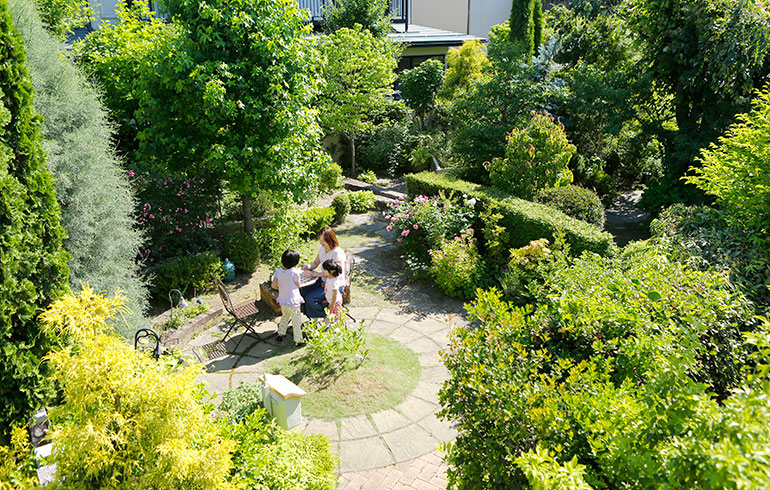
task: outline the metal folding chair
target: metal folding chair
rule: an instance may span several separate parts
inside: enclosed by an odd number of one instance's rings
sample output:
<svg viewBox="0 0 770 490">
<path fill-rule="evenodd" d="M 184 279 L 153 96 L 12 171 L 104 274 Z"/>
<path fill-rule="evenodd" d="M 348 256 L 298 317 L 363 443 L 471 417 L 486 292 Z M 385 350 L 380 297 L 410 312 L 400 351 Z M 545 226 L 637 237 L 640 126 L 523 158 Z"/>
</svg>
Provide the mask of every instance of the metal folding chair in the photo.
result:
<svg viewBox="0 0 770 490">
<path fill-rule="evenodd" d="M 255 302 L 250 302 L 234 307 L 230 298 L 222 282 L 216 275 L 212 274 L 211 277 L 225 309 L 233 319 L 228 330 L 221 342 L 226 342 L 229 335 L 237 326 L 241 326 L 245 328 L 247 332 L 261 341 L 263 340 L 253 328 L 257 320 L 255 316 L 259 311 Z M 235 353 L 246 334 L 244 334 L 234 349 Z M 253 317 L 250 321 L 247 317 Z"/>
</svg>

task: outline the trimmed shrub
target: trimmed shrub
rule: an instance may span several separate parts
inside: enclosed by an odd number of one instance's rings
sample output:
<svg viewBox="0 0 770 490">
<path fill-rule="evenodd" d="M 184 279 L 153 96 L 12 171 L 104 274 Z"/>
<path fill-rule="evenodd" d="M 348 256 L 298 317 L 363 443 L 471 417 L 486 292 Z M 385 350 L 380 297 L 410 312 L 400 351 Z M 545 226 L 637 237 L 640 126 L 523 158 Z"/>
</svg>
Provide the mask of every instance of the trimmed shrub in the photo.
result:
<svg viewBox="0 0 770 490">
<path fill-rule="evenodd" d="M 260 256 L 260 251 L 258 242 L 255 237 L 242 231 L 238 231 L 225 237 L 223 243 L 223 255 L 231 260 L 238 270 L 250 273 L 256 269 Z"/>
<path fill-rule="evenodd" d="M 328 207 L 326 208 L 313 208 L 309 209 L 304 212 L 304 219 L 307 229 L 305 234 L 315 237 L 322 228 L 333 225 L 336 212 L 333 207 Z"/>
<path fill-rule="evenodd" d="M 576 186 L 570 185 L 568 186 L 542 189 L 535 197 L 536 202 L 553 207 L 574 218 L 594 224 L 601 228 L 604 224 L 605 218 L 605 209 L 601 201 L 596 193 L 590 190 Z"/>
<path fill-rule="evenodd" d="M 535 240 L 546 237 L 553 244 L 558 233 L 563 232 L 572 254 L 578 255 L 585 251 L 589 251 L 604 255 L 615 254 L 616 248 L 612 236 L 593 225 L 568 216 L 561 212 L 548 206 L 511 197 L 498 190 L 461 180 L 446 174 L 428 172 L 406 175 L 407 190 L 410 196 L 425 195 L 436 195 L 440 192 L 469 196 L 477 200 L 477 207 L 493 211 L 503 216 L 498 223 L 508 231 L 504 235 L 507 242 L 502 244 L 503 249 L 520 248 Z M 483 223 L 479 223 L 477 228 L 483 229 Z"/>
<path fill-rule="evenodd" d="M 336 224 L 340 224 L 344 222 L 347 217 L 350 213 L 351 209 L 351 203 L 349 199 L 349 193 L 343 193 L 334 197 L 332 201 L 332 207 L 335 213 L 334 216 L 334 221 Z"/>
<path fill-rule="evenodd" d="M 57 199 L 61 205 L 62 225 L 67 232 L 63 247 L 72 255 L 68 265 L 70 272 L 70 286 L 77 291 L 84 284 L 112 294 L 119 289 L 128 297 L 128 310 L 115 324 L 120 334 L 129 335 L 147 323 L 144 313 L 147 306 L 147 282 L 137 272 L 136 258 L 143 240 L 134 217 L 134 191 L 126 180 L 113 146 L 114 129 L 100 100 L 101 96 L 71 61 L 63 44 L 46 31 L 36 13 L 32 2 L 24 0 L 10 0 L 9 5 L 26 43 L 30 72 L 36 93 L 34 106 L 42 116 L 43 147 L 48 156 L 48 168 L 55 180 Z"/>
<path fill-rule="evenodd" d="M 371 191 L 358 191 L 356 192 L 352 192 L 347 194 L 351 207 L 351 212 L 356 213 L 363 213 L 375 209 L 375 194 Z"/>
<path fill-rule="evenodd" d="M 506 138 L 505 157 L 495 159 L 485 164 L 489 172 L 491 184 L 524 199 L 532 199 L 536 192 L 542 189 L 567 185 L 572 182 L 573 176 L 568 167 L 569 162 L 576 149 L 568 140 L 562 125 L 554 120 L 553 116 L 534 113 L 530 121 L 521 129 L 514 128 Z"/>
<path fill-rule="evenodd" d="M 196 255 L 184 256 L 173 258 L 152 271 L 153 276 L 152 283 L 152 293 L 157 296 L 165 297 L 171 289 L 179 289 L 184 296 L 189 288 L 193 288 L 195 294 L 201 291 L 208 290 L 213 287 L 210 275 L 215 274 L 222 279 L 223 275 L 222 262 L 213 252 L 205 252 Z"/>
<path fill-rule="evenodd" d="M 0 124 L 0 239 L 0 359 L 0 442 L 8 440 L 13 425 L 25 425 L 32 412 L 50 399 L 54 392 L 52 383 L 48 381 L 51 371 L 50 364 L 41 360 L 56 344 L 58 335 L 40 330 L 37 316 L 68 289 L 69 272 L 66 263 L 69 257 L 63 247 L 65 232 L 60 223 L 60 209 L 56 197 L 53 178 L 46 168 L 42 140 L 40 119 L 33 111 L 33 85 L 27 68 L 23 39 L 14 25 L 6 2 L 0 2 Z"/>
</svg>

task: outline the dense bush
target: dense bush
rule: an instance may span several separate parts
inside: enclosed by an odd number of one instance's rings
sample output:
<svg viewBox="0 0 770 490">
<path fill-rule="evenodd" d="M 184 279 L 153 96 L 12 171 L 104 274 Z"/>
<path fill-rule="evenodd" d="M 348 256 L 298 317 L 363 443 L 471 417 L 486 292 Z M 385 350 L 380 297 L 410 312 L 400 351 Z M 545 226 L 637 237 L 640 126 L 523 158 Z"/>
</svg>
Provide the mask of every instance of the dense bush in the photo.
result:
<svg viewBox="0 0 770 490">
<path fill-rule="evenodd" d="M 593 225 L 570 217 L 551 207 L 515 198 L 507 197 L 504 193 L 443 174 L 424 172 L 406 176 L 407 190 L 410 196 L 421 195 L 436 195 L 441 192 L 472 197 L 478 201 L 477 207 L 493 211 L 501 215 L 498 226 L 504 227 L 508 233 L 500 234 L 507 239 L 501 246 L 503 250 L 525 246 L 531 241 L 546 237 L 552 243 L 558 233 L 563 232 L 573 254 L 577 255 L 585 251 L 590 251 L 605 255 L 614 253 L 615 247 L 612 236 Z M 478 223 L 476 228 L 483 229 L 483 223 Z"/>
<path fill-rule="evenodd" d="M 223 272 L 221 260 L 212 252 L 204 252 L 200 254 L 171 258 L 152 271 L 152 293 L 164 299 L 171 289 L 179 289 L 184 296 L 191 287 L 194 294 L 212 288 L 211 273 L 222 278 Z"/>
<path fill-rule="evenodd" d="M 45 139 L 42 145 L 48 156 L 48 168 L 55 178 L 57 198 L 61 206 L 62 225 L 68 234 L 63 243 L 71 257 L 68 263 L 71 287 L 77 291 L 84 282 L 100 291 L 114 293 L 118 288 L 129 298 L 129 309 L 116 326 L 121 333 L 129 335 L 137 328 L 146 324 L 144 313 L 147 306 L 147 284 L 137 272 L 135 260 L 142 242 L 134 217 L 134 191 L 127 182 L 113 147 L 113 126 L 108 120 L 108 114 L 100 101 L 101 97 L 69 59 L 60 40 L 47 33 L 35 13 L 32 2 L 12 0 L 9 5 L 27 46 L 28 62 L 36 95 L 34 106 L 43 117 L 42 133 Z"/>
<path fill-rule="evenodd" d="M 529 304 L 533 302 L 537 293 L 536 288 L 542 286 L 548 269 L 549 262 L 554 260 L 549 241 L 545 239 L 538 239 L 521 248 L 511 250 L 509 263 L 500 276 L 499 280 L 504 297 L 520 305 Z"/>
<path fill-rule="evenodd" d="M 429 250 L 431 258 L 430 274 L 438 287 L 447 295 L 463 300 L 469 300 L 475 297 L 477 287 L 481 286 L 480 281 L 482 277 L 483 265 L 478 253 L 472 228 L 452 239 L 440 238 L 436 248 Z"/>
<path fill-rule="evenodd" d="M 308 352 L 312 358 L 314 363 L 319 364 L 323 367 L 336 371 L 344 370 L 347 365 L 358 367 L 361 361 L 356 356 L 366 357 L 369 351 L 366 347 L 365 327 L 363 321 L 356 323 L 347 321 L 347 308 L 339 307 L 334 311 L 328 311 L 329 315 L 324 319 L 314 319 L 304 325 L 303 330 L 308 336 L 307 346 Z"/>
<path fill-rule="evenodd" d="M 219 181 L 210 175 L 192 176 L 177 176 L 170 173 L 150 174 L 141 172 L 129 171 L 127 175 L 130 183 L 136 188 L 137 197 L 135 213 L 137 222 L 147 232 L 146 240 L 140 251 L 139 257 L 147 265 L 156 265 L 172 257 L 210 250 L 216 246 L 210 230 L 218 210 L 218 194 L 220 190 Z"/>
<path fill-rule="evenodd" d="M 242 382 L 238 387 L 230 389 L 222 393 L 222 398 L 217 411 L 231 423 L 237 424 L 246 420 L 248 416 L 256 412 L 260 411 L 263 405 L 263 386 L 261 382 L 256 381 L 254 382 Z"/>
<path fill-rule="evenodd" d="M 729 275 L 730 281 L 738 286 L 756 305 L 762 314 L 766 314 L 770 305 L 770 252 L 765 245 L 765 236 L 756 230 L 746 228 L 735 222 L 733 217 L 726 217 L 724 211 L 708 207 L 689 207 L 679 204 L 664 210 L 651 225 L 651 230 L 655 243 L 663 248 L 674 258 L 700 270 L 714 269 L 722 271 Z"/>
<path fill-rule="evenodd" d="M 290 206 L 286 206 L 277 210 L 275 216 L 268 222 L 267 226 L 256 230 L 255 235 L 263 259 L 269 263 L 279 265 L 282 253 L 289 248 L 295 248 L 304 241 L 301 237 L 309 230 L 302 209 Z"/>
<path fill-rule="evenodd" d="M 256 412 L 245 417 L 243 421 L 226 429 L 228 437 L 238 442 L 238 447 L 233 456 L 233 480 L 239 479 L 248 490 L 274 489 L 279 490 L 334 490 L 338 487 L 336 473 L 337 459 L 331 448 L 328 438 L 322 435 L 306 435 L 296 430 L 285 431 L 276 425 L 261 407 Z"/>
<path fill-rule="evenodd" d="M 0 364 L 0 442 L 8 439 L 12 426 L 25 424 L 33 410 L 47 402 L 53 394 L 53 385 L 47 380 L 51 365 L 40 361 L 55 344 L 57 336 L 40 330 L 37 318 L 46 306 L 67 290 L 69 274 L 66 264 L 68 256 L 62 245 L 65 233 L 60 224 L 60 210 L 56 197 L 53 179 L 45 166 L 45 154 L 42 147 L 41 123 L 33 108 L 33 85 L 27 68 L 23 39 L 13 24 L 6 2 L 1 2 L 0 10 L 0 66 L 0 129 L 2 133 L 0 140 L 0 266 L 2 272 L 2 286 L 0 290 L 0 349 L 2 360 Z"/>
<path fill-rule="evenodd" d="M 305 211 L 303 217 L 306 226 L 306 230 L 304 234 L 311 236 L 315 238 L 317 235 L 324 227 L 331 226 L 334 221 L 335 215 L 335 210 L 332 206 L 325 208 L 312 208 Z"/>
<path fill-rule="evenodd" d="M 127 345 L 122 338 L 109 334 L 106 318 L 117 315 L 123 300 L 119 297 L 109 299 L 86 288 L 78 296 L 68 295 L 51 306 L 41 317 L 46 329 L 77 339 L 76 347 L 55 352 L 48 357 L 62 392 L 62 403 L 50 409 L 53 439 L 57 448 L 52 457 L 57 467 L 58 488 L 92 488 L 221 489 L 236 488 L 227 482 L 231 465 L 231 454 L 236 448 L 235 441 L 222 437 L 222 428 L 209 414 L 205 390 L 197 381 L 202 372 L 200 364 L 180 365 L 175 362 L 159 362 Z"/>
<path fill-rule="evenodd" d="M 344 180 L 342 168 L 336 163 L 330 160 L 322 172 L 319 179 L 319 186 L 321 191 L 328 192 L 341 188 L 343 186 Z"/>
<path fill-rule="evenodd" d="M 750 113 L 738 115 L 738 123 L 732 125 L 725 134 L 718 139 L 718 144 L 703 150 L 700 160 L 703 166 L 692 168 L 693 174 L 684 179 L 717 198 L 717 203 L 723 208 L 725 216 L 730 217 L 732 223 L 756 230 L 770 238 L 770 145 L 767 136 L 770 131 L 770 90 L 758 93 Z"/>
<path fill-rule="evenodd" d="M 324 8 L 324 25 L 326 33 L 332 33 L 342 28 L 354 28 L 358 24 L 378 37 L 385 37 L 391 30 L 391 22 L 387 0 L 339 0 Z"/>
<path fill-rule="evenodd" d="M 356 213 L 362 213 L 370 211 L 375 208 L 375 194 L 371 191 L 359 191 L 355 192 L 352 192 L 347 195 L 351 206 L 351 212 Z"/>
<path fill-rule="evenodd" d="M 258 242 L 255 237 L 242 231 L 238 231 L 224 237 L 223 244 L 223 255 L 231 260 L 237 269 L 244 272 L 251 273 L 255 271 L 261 255 Z"/>
<path fill-rule="evenodd" d="M 332 207 L 334 210 L 334 221 L 336 224 L 340 224 L 344 222 L 347 217 L 350 213 L 351 209 L 351 204 L 348 193 L 343 193 L 335 196 L 332 201 Z"/>
<path fill-rule="evenodd" d="M 578 219 L 603 227 L 605 219 L 605 208 L 596 193 L 590 190 L 571 185 L 568 186 L 543 189 L 536 194 L 535 199 L 537 202 L 551 206 L 574 218 Z"/>
<path fill-rule="evenodd" d="M 458 439 L 448 452 L 450 488 L 528 488 L 525 471 L 509 463 L 537 446 L 552 452 L 557 462 L 573 461 L 585 467 L 585 481 L 595 488 L 659 488 L 662 481 L 670 488 L 741 488 L 742 479 L 752 480 L 754 472 L 743 473 L 743 461 L 755 460 L 756 452 L 770 435 L 763 424 L 768 410 L 756 411 L 756 397 L 769 390 L 763 381 L 755 393 L 745 390 L 741 368 L 748 358 L 740 331 L 752 323 L 750 306 L 720 273 L 694 271 L 671 261 L 653 249 L 635 255 L 633 264 L 587 254 L 568 267 L 555 268 L 537 297 L 536 310 L 531 314 L 501 301 L 498 291 L 482 292 L 469 308 L 471 319 L 480 323 L 479 328 L 456 329 L 444 359 L 451 376 L 439 393 L 444 415 L 460 422 Z M 742 452 L 747 459 L 725 456 Z"/>
<path fill-rule="evenodd" d="M 41 19 L 49 31 L 63 39 L 75 29 L 81 27 L 94 19 L 94 12 L 88 0 L 35 0 L 34 4 L 39 11 Z M 28 6 L 32 7 L 34 3 L 30 2 Z"/>
<path fill-rule="evenodd" d="M 486 164 L 492 185 L 524 199 L 532 199 L 537 191 L 547 188 L 564 186 L 572 183 L 573 177 L 568 167 L 569 162 L 576 149 L 569 142 L 560 123 L 554 121 L 552 116 L 534 113 L 528 124 L 521 128 L 514 128 L 507 137 L 505 154 L 503 158 L 496 158 Z"/>
<path fill-rule="evenodd" d="M 442 86 L 439 92 L 439 97 L 450 101 L 456 96 L 464 93 L 470 89 L 474 83 L 481 79 L 483 70 L 489 66 L 489 61 L 485 53 L 486 48 L 480 40 L 464 41 L 460 48 L 449 48 L 446 59 L 447 66 Z"/>
<path fill-rule="evenodd" d="M 382 124 L 374 128 L 368 133 L 362 136 L 360 144 L 357 149 L 361 168 L 372 170 L 376 172 L 394 176 L 408 170 L 410 165 L 409 154 L 412 149 L 414 136 L 408 125 L 404 123 L 396 122 Z"/>
<path fill-rule="evenodd" d="M 470 228 L 475 218 L 474 205 L 473 201 L 454 200 L 441 194 L 437 197 L 431 198 L 424 196 L 418 196 L 411 200 L 400 200 L 390 206 L 388 231 L 394 231 L 402 250 L 403 256 L 412 274 L 419 276 L 426 271 L 431 262 L 429 250 L 438 246 L 442 238 L 451 238 L 460 235 Z"/>
<path fill-rule="evenodd" d="M 421 129 L 426 129 L 426 117 L 430 117 L 435 107 L 437 93 L 443 84 L 444 72 L 444 67 L 441 61 L 434 59 L 424 61 L 418 66 L 410 70 L 403 71 L 398 78 L 401 94 L 406 103 L 416 114 L 419 120 Z"/>
</svg>

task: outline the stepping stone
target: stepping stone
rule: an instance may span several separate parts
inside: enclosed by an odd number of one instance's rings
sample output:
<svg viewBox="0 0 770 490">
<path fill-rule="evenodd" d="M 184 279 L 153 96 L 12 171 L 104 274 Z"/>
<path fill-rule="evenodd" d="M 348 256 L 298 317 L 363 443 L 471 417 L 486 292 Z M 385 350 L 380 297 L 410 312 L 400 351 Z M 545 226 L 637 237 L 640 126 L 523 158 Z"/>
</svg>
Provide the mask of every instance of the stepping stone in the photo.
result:
<svg viewBox="0 0 770 490">
<path fill-rule="evenodd" d="M 366 330 L 371 333 L 381 335 L 388 335 L 399 327 L 399 325 L 385 321 L 379 320 L 375 320 L 365 325 Z"/>
<path fill-rule="evenodd" d="M 385 444 L 379 436 L 375 436 L 369 438 L 340 442 L 340 455 L 341 463 L 340 468 L 341 472 L 359 471 L 391 465 L 396 462 Z"/>
<path fill-rule="evenodd" d="M 303 432 L 307 434 L 321 434 L 327 436 L 331 441 L 335 441 L 339 440 L 338 430 L 336 421 L 329 421 L 318 419 L 308 419 L 307 424 Z"/>
<path fill-rule="evenodd" d="M 412 320 L 405 324 L 405 326 L 424 334 L 427 335 L 437 332 L 449 331 L 452 327 L 445 319 L 440 320 L 434 317 L 425 317 Z"/>
<path fill-rule="evenodd" d="M 427 337 L 422 336 L 414 340 L 409 343 L 409 347 L 416 353 L 421 354 L 434 353 L 439 351 L 440 349 L 439 345 L 434 342 L 434 341 Z"/>
<path fill-rule="evenodd" d="M 435 438 L 427 431 L 418 425 L 414 424 L 407 427 L 382 435 L 397 462 L 409 460 L 423 455 L 435 449 L 439 443 L 439 440 Z"/>
<path fill-rule="evenodd" d="M 389 337 L 408 346 L 414 341 L 423 337 L 421 334 L 415 331 L 405 327 L 400 327 L 389 334 Z"/>
<path fill-rule="evenodd" d="M 443 383 L 446 380 L 450 378 L 449 373 L 445 366 L 441 365 L 440 366 L 428 367 L 422 369 L 421 374 L 421 381 L 424 381 L 437 384 Z"/>
<path fill-rule="evenodd" d="M 396 407 L 396 410 L 405 415 L 411 422 L 416 422 L 439 410 L 440 407 L 437 405 L 410 395 L 408 395 L 404 401 Z"/>
<path fill-rule="evenodd" d="M 207 373 L 200 375 L 197 379 L 204 382 L 208 385 L 208 391 L 220 394 L 228 390 L 230 386 L 230 372 L 225 372 L 223 373 Z"/>
<path fill-rule="evenodd" d="M 377 435 L 377 429 L 372 424 L 366 415 L 360 415 L 358 416 L 345 418 L 341 420 L 341 440 L 360 439 Z"/>
<path fill-rule="evenodd" d="M 422 353 L 418 354 L 420 364 L 422 368 L 429 367 L 438 366 L 443 364 L 441 357 L 438 352 L 431 352 L 427 353 Z"/>
<path fill-rule="evenodd" d="M 420 399 L 437 405 L 439 404 L 438 393 L 440 386 L 439 384 L 426 382 L 427 381 L 420 381 L 415 388 L 411 394 L 413 396 Z"/>
<path fill-rule="evenodd" d="M 429 432 L 441 442 L 447 442 L 455 440 L 457 436 L 456 424 L 441 420 L 434 414 L 425 418 L 417 424 Z"/>
<path fill-rule="evenodd" d="M 380 433 L 384 433 L 391 432 L 406 426 L 411 423 L 407 417 L 393 409 L 389 409 L 384 411 L 376 412 L 371 415 L 375 425 Z"/>
<path fill-rule="evenodd" d="M 402 325 L 406 323 L 406 322 L 415 318 L 415 314 L 406 312 L 402 310 L 391 308 L 382 308 L 376 318 L 377 320 L 381 320 Z"/>
<path fill-rule="evenodd" d="M 379 312 L 379 308 L 375 306 L 368 307 L 357 307 L 349 308 L 349 314 L 354 317 L 357 321 L 364 320 L 372 320 L 376 317 Z"/>
</svg>

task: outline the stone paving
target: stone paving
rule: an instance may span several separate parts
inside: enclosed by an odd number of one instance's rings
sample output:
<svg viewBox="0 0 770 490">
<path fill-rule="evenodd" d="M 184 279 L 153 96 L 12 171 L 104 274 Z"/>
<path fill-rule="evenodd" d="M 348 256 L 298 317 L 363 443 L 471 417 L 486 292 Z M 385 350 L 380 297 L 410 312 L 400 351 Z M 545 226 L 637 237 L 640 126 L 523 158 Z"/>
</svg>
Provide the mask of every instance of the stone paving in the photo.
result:
<svg viewBox="0 0 770 490">
<path fill-rule="evenodd" d="M 350 249 L 356 254 L 356 272 L 374 279 L 374 288 L 388 299 L 375 306 L 353 302 L 350 308 L 351 315 L 358 320 L 365 320 L 368 332 L 389 337 L 410 348 L 418 357 L 421 367 L 421 375 L 416 387 L 400 404 L 388 410 L 335 420 L 307 419 L 297 429 L 307 433 L 326 434 L 340 458 L 340 488 L 375 488 L 430 489 L 445 488 L 446 468 L 437 449 L 442 443 L 455 440 L 456 432 L 452 424 L 437 418 L 436 414 L 439 409 L 437 392 L 448 375 L 438 352 L 447 346 L 450 330 L 456 326 L 465 326 L 467 322 L 461 314 L 463 305 L 421 285 L 415 285 L 406 281 L 392 244 L 383 239 L 385 223 L 374 215 L 368 215 L 355 224 L 358 234 L 363 230 L 375 238 Z M 260 318 L 255 328 L 261 339 L 240 335 L 232 336 L 225 344 L 226 355 L 210 360 L 201 355 L 203 347 L 220 339 L 224 333 L 224 325 L 215 326 L 192 339 L 183 349 L 187 354 L 197 353 L 206 366 L 206 373 L 201 376 L 213 394 L 217 395 L 246 381 L 253 382 L 262 371 L 261 363 L 277 353 L 280 345 L 274 340 L 278 318 Z"/>
</svg>

